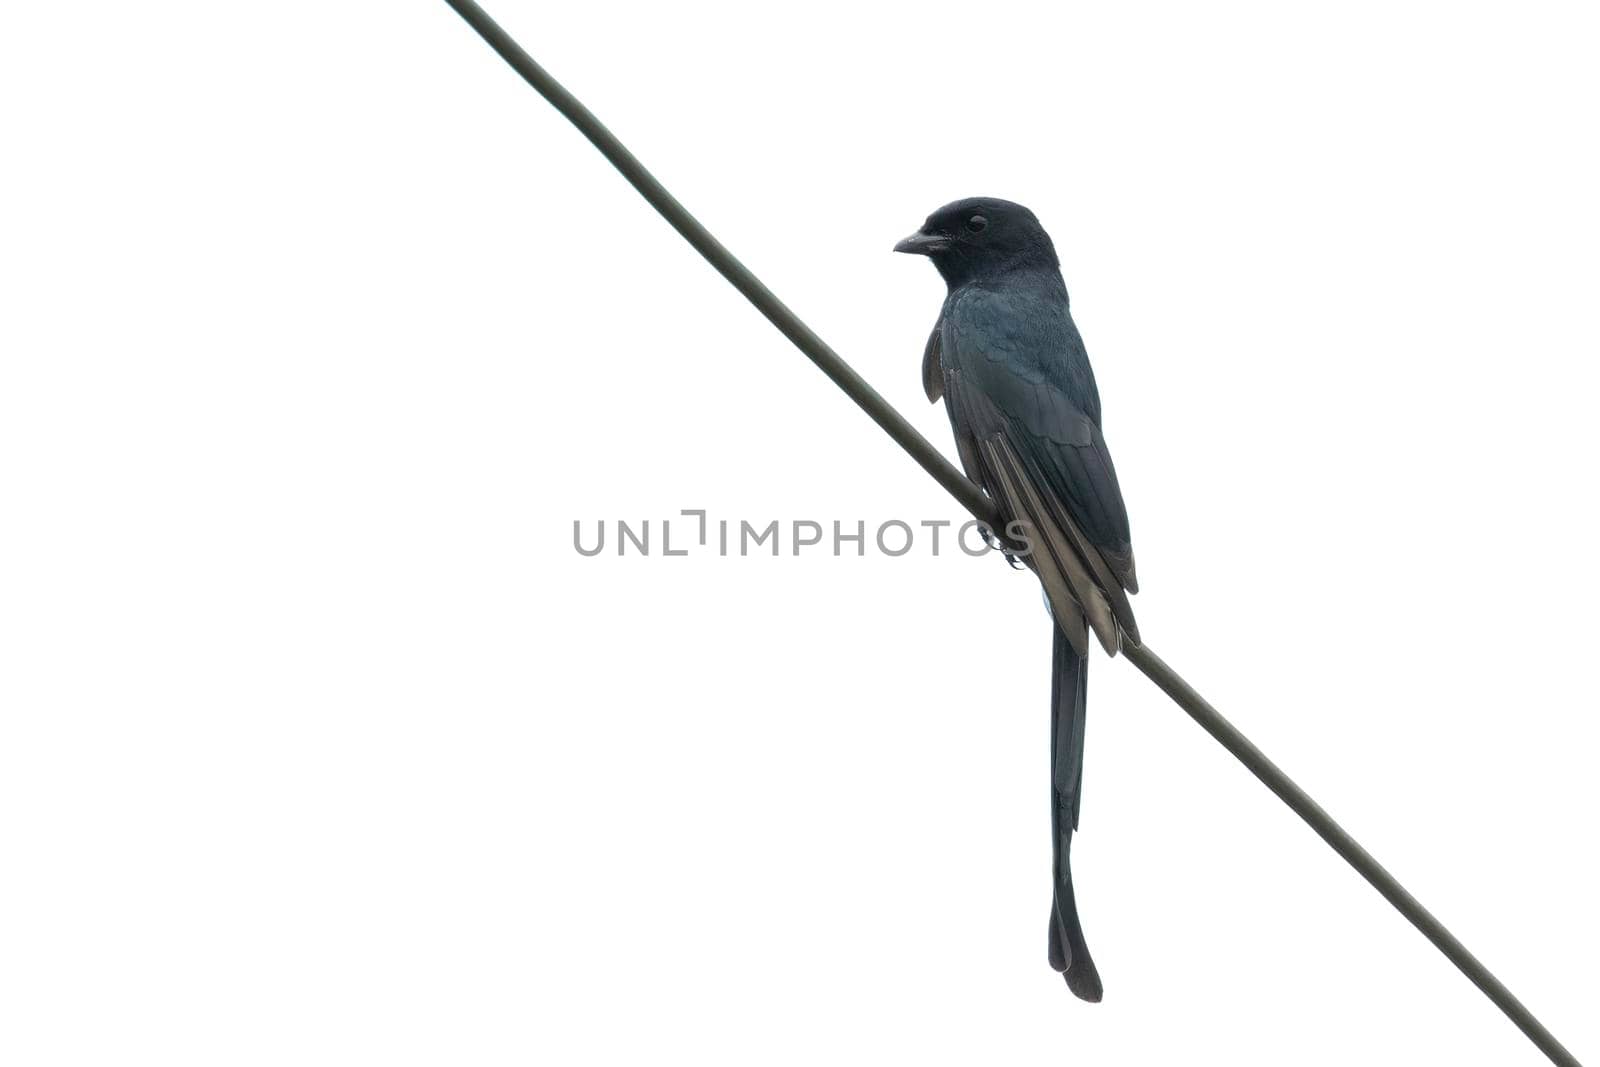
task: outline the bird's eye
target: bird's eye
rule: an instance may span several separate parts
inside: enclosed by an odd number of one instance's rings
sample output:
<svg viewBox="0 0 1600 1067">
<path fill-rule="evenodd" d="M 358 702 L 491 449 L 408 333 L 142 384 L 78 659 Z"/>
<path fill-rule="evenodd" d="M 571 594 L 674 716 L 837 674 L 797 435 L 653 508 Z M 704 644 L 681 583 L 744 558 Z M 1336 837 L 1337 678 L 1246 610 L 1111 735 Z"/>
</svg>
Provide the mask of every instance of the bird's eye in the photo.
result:
<svg viewBox="0 0 1600 1067">
<path fill-rule="evenodd" d="M 974 215 L 967 220 L 965 226 L 970 232 L 977 233 L 981 232 L 988 226 L 988 221 L 983 215 Z"/>
</svg>

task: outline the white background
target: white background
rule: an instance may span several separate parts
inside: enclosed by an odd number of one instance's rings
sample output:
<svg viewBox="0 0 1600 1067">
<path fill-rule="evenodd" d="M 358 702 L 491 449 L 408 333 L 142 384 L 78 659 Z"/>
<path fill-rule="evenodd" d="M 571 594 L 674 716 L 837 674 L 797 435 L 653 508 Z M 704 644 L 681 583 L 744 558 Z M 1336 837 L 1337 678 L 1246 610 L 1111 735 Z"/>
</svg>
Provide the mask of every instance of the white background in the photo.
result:
<svg viewBox="0 0 1600 1067">
<path fill-rule="evenodd" d="M 12 5 L 0 19 L 0 509 L 0 1058 L 9 1064 L 1535 1064 L 1542 1060 L 1505 1019 L 1315 837 L 1126 663 L 1095 663 L 1077 884 L 1106 1002 L 1078 1003 L 1046 966 L 1048 626 L 1031 578 L 963 555 L 580 558 L 571 521 L 660 518 L 697 506 L 734 521 L 960 519 L 960 510 L 702 262 L 440 2 Z M 943 290 L 928 264 L 888 253 L 936 205 L 980 192 L 1025 201 L 1051 228 L 1097 370 L 1146 590 L 1135 603 L 1147 640 L 1287 769 L 1470 945 L 1579 1054 L 1600 1055 L 1595 779 L 1597 261 L 1594 14 L 1587 4 L 804 4 L 495 4 L 492 11 L 761 276 L 943 448 L 946 416 L 921 398 L 917 362 Z"/>
</svg>

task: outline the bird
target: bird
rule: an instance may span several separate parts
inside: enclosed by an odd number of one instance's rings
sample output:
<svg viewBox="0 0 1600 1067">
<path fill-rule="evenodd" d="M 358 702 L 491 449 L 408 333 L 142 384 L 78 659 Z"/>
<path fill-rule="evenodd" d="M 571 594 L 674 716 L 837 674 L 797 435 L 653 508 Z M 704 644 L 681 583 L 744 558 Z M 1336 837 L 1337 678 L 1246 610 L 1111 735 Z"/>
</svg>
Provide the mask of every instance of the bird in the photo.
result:
<svg viewBox="0 0 1600 1067">
<path fill-rule="evenodd" d="M 1038 576 L 1052 620 L 1051 799 L 1053 897 L 1048 926 L 1048 960 L 1075 996 L 1099 1003 L 1104 988 L 1083 936 L 1071 877 L 1070 848 L 1080 811 L 1090 635 L 1111 655 L 1140 640 L 1128 597 L 1138 589 L 1126 507 L 1102 430 L 1101 405 L 1095 378 L 1071 311 L 1054 244 L 1033 212 L 1018 203 L 978 196 L 955 201 L 930 214 L 920 229 L 894 246 L 896 252 L 928 256 L 948 287 L 946 297 L 923 352 L 922 382 L 930 403 L 944 399 L 962 467 L 996 504 L 1004 529 L 988 531 L 1010 558 L 1023 562 Z"/>
</svg>

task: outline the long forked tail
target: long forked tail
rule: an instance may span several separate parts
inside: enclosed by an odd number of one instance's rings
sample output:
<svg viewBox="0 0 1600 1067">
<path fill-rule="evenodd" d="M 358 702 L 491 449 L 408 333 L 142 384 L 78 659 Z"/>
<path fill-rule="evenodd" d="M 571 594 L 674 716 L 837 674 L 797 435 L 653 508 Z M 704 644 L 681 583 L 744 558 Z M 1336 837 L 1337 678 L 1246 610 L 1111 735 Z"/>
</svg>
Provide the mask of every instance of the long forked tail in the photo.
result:
<svg viewBox="0 0 1600 1067">
<path fill-rule="evenodd" d="M 1086 709 L 1087 656 L 1079 656 L 1059 626 L 1054 626 L 1051 742 L 1053 863 L 1054 898 L 1050 916 L 1048 949 L 1051 966 L 1063 975 L 1070 990 L 1082 1000 L 1100 1002 L 1104 990 L 1086 944 L 1077 912 L 1070 871 L 1070 848 L 1072 835 L 1077 826 L 1081 789 Z"/>
</svg>

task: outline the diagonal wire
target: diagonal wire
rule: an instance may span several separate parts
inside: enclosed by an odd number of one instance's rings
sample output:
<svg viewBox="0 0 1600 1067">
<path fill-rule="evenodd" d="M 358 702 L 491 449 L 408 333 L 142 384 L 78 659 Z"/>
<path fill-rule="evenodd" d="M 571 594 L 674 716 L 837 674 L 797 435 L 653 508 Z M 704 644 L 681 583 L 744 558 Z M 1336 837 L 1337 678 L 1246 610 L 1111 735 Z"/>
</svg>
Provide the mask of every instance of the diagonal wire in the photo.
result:
<svg viewBox="0 0 1600 1067">
<path fill-rule="evenodd" d="M 638 192 L 718 271 L 965 508 L 992 528 L 998 528 L 999 515 L 993 503 L 798 317 L 700 223 L 586 107 L 536 63 L 478 4 L 469 0 L 445 0 L 491 48 L 580 131 L 633 186 Z M 1127 658 L 1289 807 L 1474 983 L 1551 1061 L 1564 1067 L 1582 1067 L 1577 1060 L 1466 947 L 1318 804 L 1147 646 L 1128 643 L 1123 650 Z"/>
</svg>

